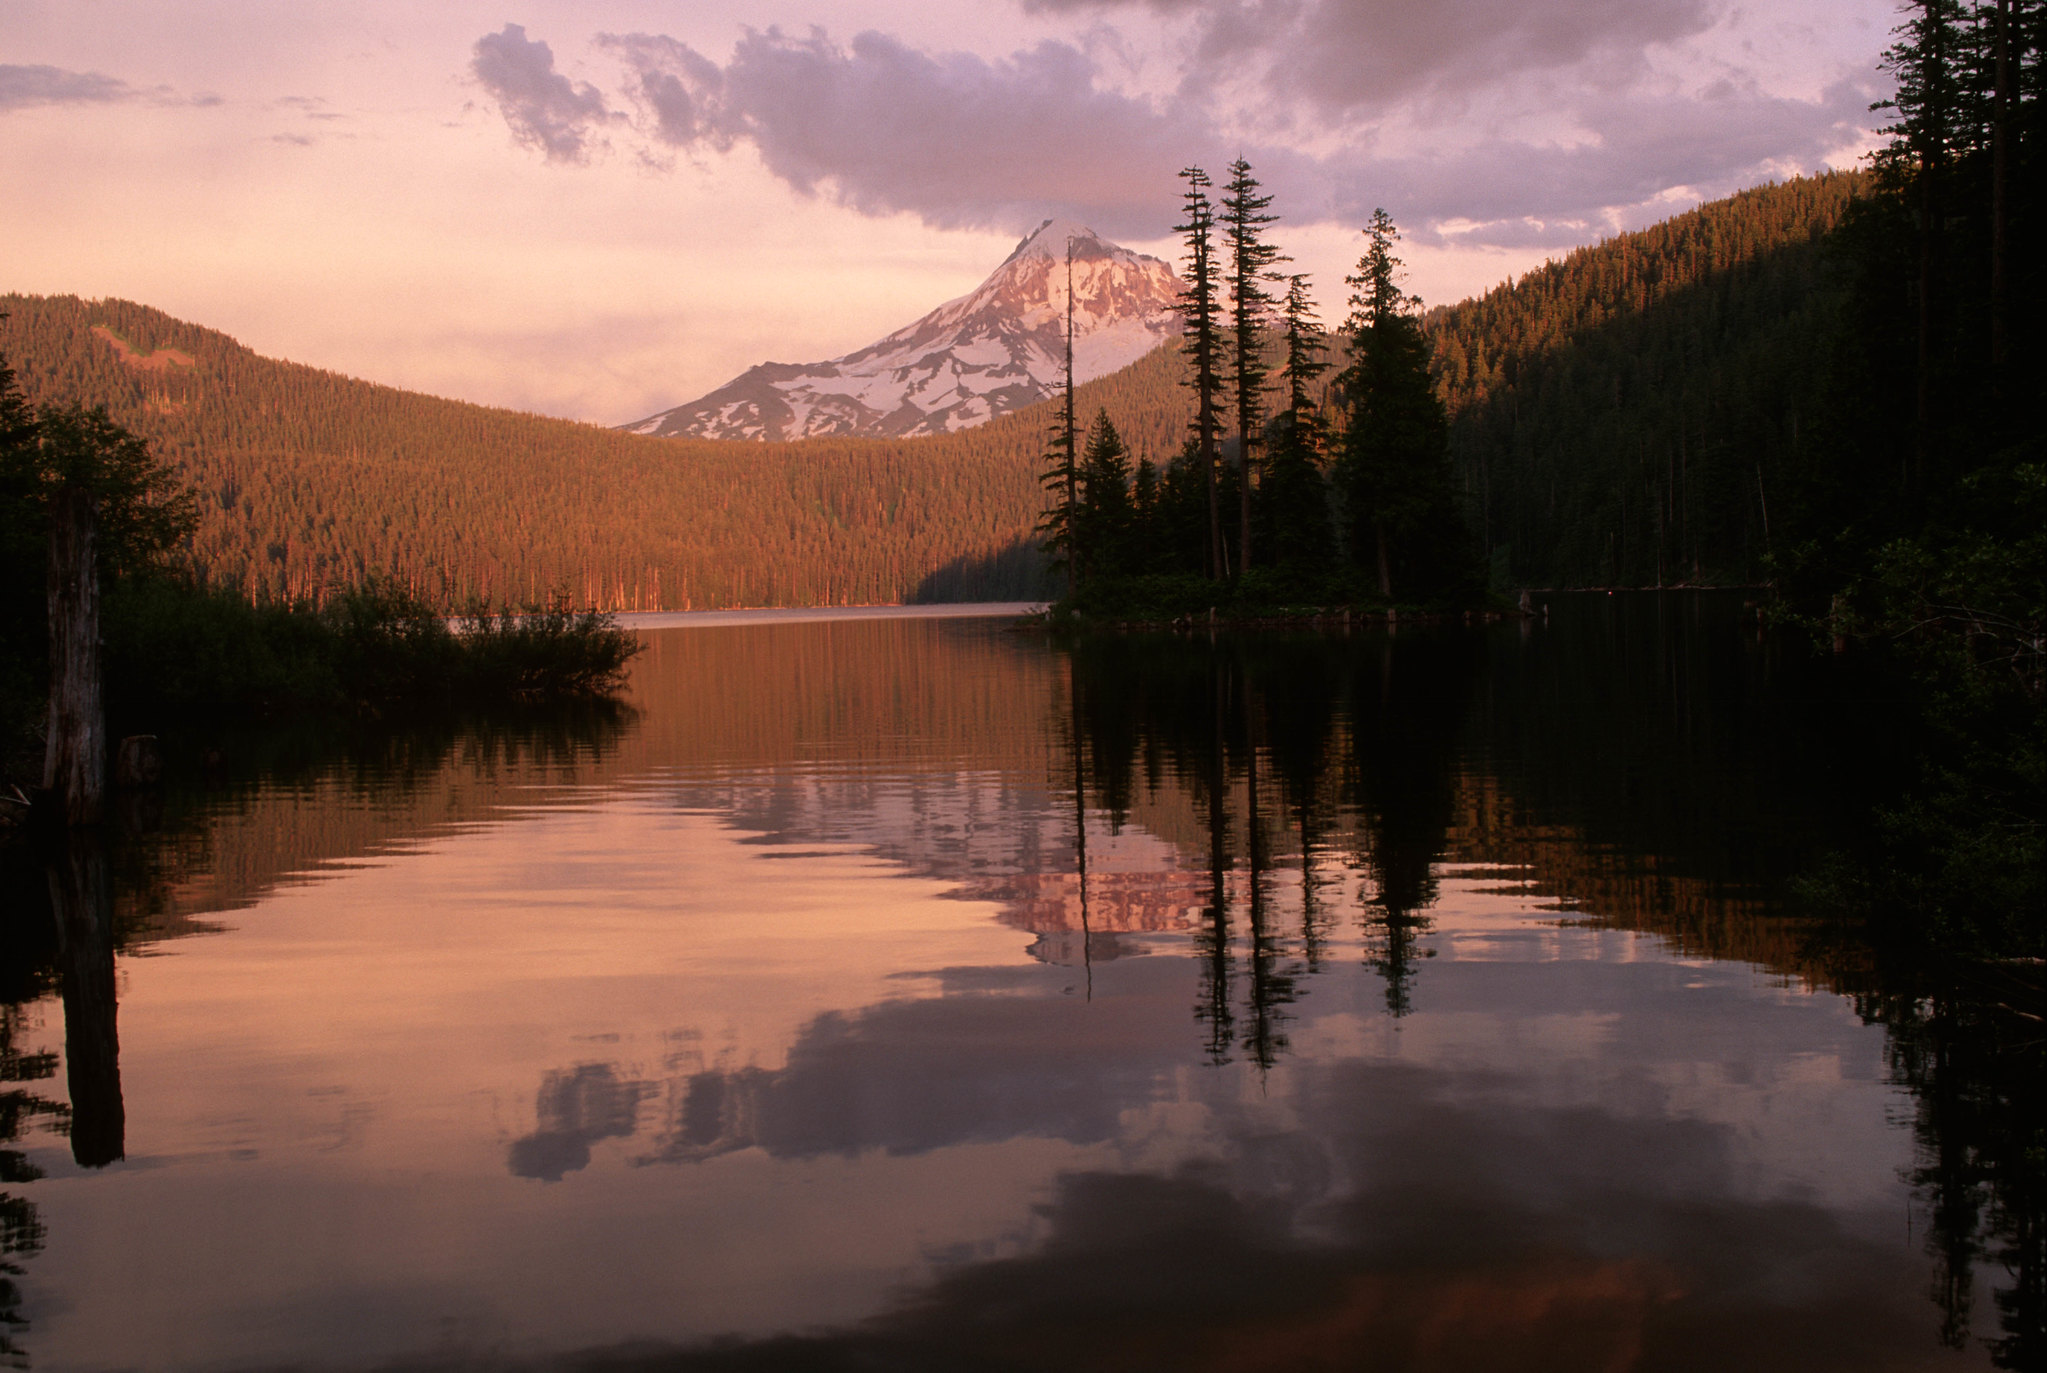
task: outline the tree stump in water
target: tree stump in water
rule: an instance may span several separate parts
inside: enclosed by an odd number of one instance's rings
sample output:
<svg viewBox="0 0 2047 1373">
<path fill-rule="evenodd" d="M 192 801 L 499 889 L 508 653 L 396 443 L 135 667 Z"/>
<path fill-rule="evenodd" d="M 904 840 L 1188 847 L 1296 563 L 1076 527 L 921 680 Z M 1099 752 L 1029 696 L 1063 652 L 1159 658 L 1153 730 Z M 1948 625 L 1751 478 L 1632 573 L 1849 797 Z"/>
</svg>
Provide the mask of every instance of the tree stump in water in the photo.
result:
<svg viewBox="0 0 2047 1373">
<path fill-rule="evenodd" d="M 103 818 L 107 762 L 99 646 L 100 612 L 96 550 L 97 514 L 95 497 L 81 486 L 67 485 L 53 503 L 47 580 L 50 647 L 50 693 L 44 782 L 60 809 L 64 822 L 73 826 L 99 824 Z"/>
</svg>

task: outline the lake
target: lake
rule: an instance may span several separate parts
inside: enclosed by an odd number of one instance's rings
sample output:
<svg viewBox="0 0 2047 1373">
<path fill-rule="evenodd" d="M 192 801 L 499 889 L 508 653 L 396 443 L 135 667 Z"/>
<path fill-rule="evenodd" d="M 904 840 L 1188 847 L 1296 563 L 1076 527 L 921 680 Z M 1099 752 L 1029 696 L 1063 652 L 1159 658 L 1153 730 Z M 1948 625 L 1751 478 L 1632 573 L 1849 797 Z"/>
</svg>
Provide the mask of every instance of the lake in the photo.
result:
<svg viewBox="0 0 2047 1373">
<path fill-rule="evenodd" d="M 481 1368 L 1327 1369 L 1968 1369 L 2032 1357 L 2040 1216 L 1990 1168 L 2010 1073 L 1944 1005 L 1802 912 L 1795 879 L 1841 838 L 1887 761 L 1870 691 L 1843 665 L 1761 632 L 1740 595 L 1553 596 L 1546 620 L 1461 627 L 1047 640 L 999 618 L 836 618 L 651 627 L 624 706 L 394 733 L 268 730 L 177 759 L 164 792 L 130 798 L 114 834 L 59 855 L 7 850 L 0 1174 L 7 1356 L 30 1369 Z"/>
</svg>

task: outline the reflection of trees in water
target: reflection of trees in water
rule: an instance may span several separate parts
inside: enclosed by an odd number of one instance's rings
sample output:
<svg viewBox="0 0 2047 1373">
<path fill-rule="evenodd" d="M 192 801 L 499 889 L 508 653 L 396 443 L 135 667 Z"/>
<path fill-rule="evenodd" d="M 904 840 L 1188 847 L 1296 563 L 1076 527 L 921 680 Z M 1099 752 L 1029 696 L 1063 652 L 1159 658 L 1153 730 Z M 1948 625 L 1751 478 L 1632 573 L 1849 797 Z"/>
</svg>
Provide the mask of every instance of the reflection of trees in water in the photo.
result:
<svg viewBox="0 0 2047 1373">
<path fill-rule="evenodd" d="M 60 1126 L 68 1114 L 66 1106 L 39 1095 L 27 1085 L 52 1078 L 58 1069 L 55 1054 L 22 1052 L 16 1042 L 23 1027 L 19 1004 L 0 1005 L 0 1186 L 12 1186 L 35 1181 L 42 1173 L 22 1151 L 8 1147 L 41 1121 Z M 21 1295 L 17 1280 L 25 1272 L 19 1261 L 41 1250 L 45 1229 L 31 1200 L 0 1190 L 0 1363 L 24 1367 L 27 1359 L 13 1336 L 26 1323 L 19 1313 Z"/>
<path fill-rule="evenodd" d="M 115 920 L 122 948 L 210 930 L 194 915 L 244 908 L 265 897 L 279 881 L 492 814 L 517 786 L 573 782 L 601 764 L 637 719 L 631 708 L 609 700 L 420 721 L 402 729 L 368 723 L 317 720 L 231 734 L 212 741 L 201 756 L 170 755 L 174 773 L 164 792 L 159 825 L 148 834 L 125 834 L 109 849 L 115 872 Z"/>
<path fill-rule="evenodd" d="M 1414 635 L 1334 639 L 1286 636 L 1090 639 L 1071 648 L 1078 747 L 1076 781 L 1117 824 L 1141 793 L 1181 786 L 1204 821 L 1208 888 L 1194 940 L 1203 974 L 1197 1013 L 1215 1063 L 1239 1051 L 1264 1068 L 1285 1052 L 1287 1008 L 1301 992 L 1300 978 L 1321 964 L 1334 912 L 1326 895 L 1334 882 L 1317 868 L 1340 829 L 1356 833 L 1356 848 L 1338 860 L 1369 879 L 1372 900 L 1355 911 L 1375 964 L 1387 979 L 1389 1009 L 1403 1015 L 1411 1004 L 1415 941 L 1435 896 L 1433 873 L 1455 805 L 1454 756 L 1475 659 L 1455 647 L 1465 636 Z M 1299 929 L 1282 930 L 1276 914 L 1283 847 L 1296 851 Z"/>
<path fill-rule="evenodd" d="M 125 1153 L 125 1116 L 119 1074 L 111 878 L 106 848 L 98 835 L 87 830 L 33 848 L 11 847 L 0 864 L 7 916 L 0 934 L 0 1187 L 35 1182 L 43 1174 L 24 1151 L 7 1147 L 40 1125 L 69 1132 L 73 1158 L 81 1167 L 98 1168 L 120 1159 Z M 25 1368 L 28 1358 L 15 1337 L 26 1323 L 19 1314 L 22 1260 L 41 1250 L 46 1230 L 30 1198 L 0 1191 L 0 1362 Z M 55 1078 L 58 1055 L 19 1049 L 24 1004 L 43 998 L 54 986 L 61 993 L 65 1030 L 64 1064 L 70 1104 L 50 1100 L 25 1085 Z"/>
<path fill-rule="evenodd" d="M 1422 636 L 1411 632 L 1403 637 L 1389 636 L 1372 644 L 1350 704 L 1350 799 L 1360 819 L 1366 848 L 1353 859 L 1369 873 L 1373 894 L 1367 918 L 1369 957 L 1385 978 L 1387 1011 L 1398 1017 L 1410 1011 L 1419 937 L 1429 926 L 1425 912 L 1439 897 L 1435 871 L 1456 806 L 1455 755 L 1477 666 L 1475 635 Z"/>
<path fill-rule="evenodd" d="M 506 784 L 600 754 L 632 723 L 630 710 L 609 702 L 488 719 L 448 720 L 402 731 L 334 727 L 283 728 L 237 736 L 169 794 L 117 797 L 116 820 L 106 831 L 0 844 L 0 1188 L 20 1187 L 42 1177 L 28 1153 L 11 1146 L 40 1127 L 66 1133 L 75 1163 L 96 1170 L 126 1156 L 126 1124 L 119 1063 L 115 954 L 207 928 L 180 911 L 179 886 L 221 865 L 215 831 L 224 819 L 252 818 L 254 831 L 247 870 L 228 873 L 208 894 L 246 905 L 292 873 L 489 809 Z M 0 1365 L 28 1366 L 20 1341 L 23 1261 L 42 1249 L 46 1229 L 32 1198 L 0 1189 Z M 63 1065 L 69 1103 L 49 1099 L 29 1085 L 56 1078 L 58 1055 L 19 1049 L 27 1006 L 57 992 L 64 1020 Z M 374 823 L 362 823 L 360 809 L 338 825 L 304 798 L 308 792 L 337 792 L 380 801 Z M 258 814 L 268 804 L 302 818 L 289 843 L 276 843 Z M 465 805 L 447 805 L 450 786 L 465 793 Z"/>
<path fill-rule="evenodd" d="M 2001 1368 L 2038 1369 L 2047 1364 L 2047 1232 L 2043 1232 L 2043 1183 L 2047 1183 L 2047 1136 L 2039 1110 L 2040 1084 L 2047 1079 L 2047 1039 L 2041 1034 L 2039 970 L 1978 967 L 1941 986 L 1865 994 L 1856 998 L 1862 1016 L 1887 1027 L 1892 1072 L 1913 1094 L 1918 1161 L 1910 1177 L 1930 1220 L 1926 1246 L 1935 1266 L 1933 1296 L 1943 1312 L 1942 1339 L 1960 1349 L 1987 1324 L 1974 1299 L 1979 1274 L 2005 1275 L 2008 1281 L 1994 1292 L 1996 1337 L 1982 1336 Z"/>
<path fill-rule="evenodd" d="M 1759 962 L 1857 996 L 1864 1015 L 1888 1026 L 1896 1077 L 1913 1092 L 1937 1298 L 1956 1343 L 1985 1323 L 1970 1301 L 1983 1272 L 2010 1274 L 1994 1294 L 2000 1367 L 2046 1367 L 2042 1183 L 2047 1177 L 2038 1092 L 2047 1075 L 2037 970 L 1995 994 L 1958 988 L 1954 973 L 1894 967 L 1865 944 L 1818 945 L 1783 915 L 1782 891 L 1889 755 L 1869 746 L 1869 689 L 1777 642 L 1740 634 L 1737 603 L 1700 598 L 1579 607 L 1543 633 L 1093 637 L 1069 648 L 1084 717 L 1085 776 L 1096 806 L 1120 820 L 1152 797 L 1178 787 L 1203 826 L 1209 895 L 1194 936 L 1203 990 L 1195 1011 L 1215 1062 L 1237 1051 L 1264 1065 L 1285 1051 L 1284 1010 L 1324 959 L 1335 891 L 1361 890 L 1349 909 L 1395 1017 L 1413 1010 L 1439 861 L 1454 837 L 1461 859 L 1529 865 L 1534 886 L 1608 924 L 1666 935 L 1690 952 Z M 1282 847 L 1299 888 L 1299 930 L 1277 931 L 1268 916 Z M 1489 763 L 1490 776 L 1466 776 L 1459 753 L 1469 744 Z"/>
<path fill-rule="evenodd" d="M 46 995 L 53 981 L 55 931 L 45 897 L 29 886 L 26 878 L 42 874 L 22 848 L 0 849 L 0 876 L 11 899 L 0 901 L 0 1189 L 33 1182 L 42 1174 L 25 1153 L 11 1146 L 40 1125 L 62 1127 L 69 1108 L 42 1095 L 33 1085 L 55 1078 L 59 1065 L 55 1053 L 24 1051 L 19 1042 L 26 1027 L 23 1006 Z M 41 1250 L 45 1229 L 31 1200 L 9 1191 L 0 1190 L 0 1363 L 22 1367 L 26 1359 L 15 1338 L 21 1326 L 19 1279 L 24 1273 L 21 1261 Z"/>
</svg>

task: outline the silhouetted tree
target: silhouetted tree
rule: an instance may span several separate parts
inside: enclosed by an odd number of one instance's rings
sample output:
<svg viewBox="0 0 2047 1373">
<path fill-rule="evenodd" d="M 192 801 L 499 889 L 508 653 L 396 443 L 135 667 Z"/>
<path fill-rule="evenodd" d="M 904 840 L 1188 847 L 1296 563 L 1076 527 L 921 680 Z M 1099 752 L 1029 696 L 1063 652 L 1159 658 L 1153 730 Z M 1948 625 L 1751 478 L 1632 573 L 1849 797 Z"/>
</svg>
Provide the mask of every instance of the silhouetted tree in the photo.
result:
<svg viewBox="0 0 2047 1373">
<path fill-rule="evenodd" d="M 1190 365 L 1187 381 L 1195 396 L 1193 460 L 1203 477 L 1208 505 L 1208 573 L 1218 581 L 1227 575 L 1218 484 L 1220 401 L 1222 394 L 1219 284 L 1214 254 L 1215 211 L 1207 195 L 1211 182 L 1203 169 L 1189 166 L 1179 174 L 1188 184 L 1183 196 L 1185 221 L 1174 228 L 1185 237 L 1186 257 L 1181 302 L 1184 353 Z"/>
<path fill-rule="evenodd" d="M 1066 571 L 1070 585 L 1078 587 L 1087 575 L 1088 551 L 1081 510 L 1080 463 L 1074 401 L 1073 343 L 1074 309 L 1072 286 L 1072 240 L 1066 244 L 1066 311 L 1062 400 L 1040 482 L 1054 490 L 1055 504 L 1042 515 L 1037 529 L 1047 535 L 1042 546 Z"/>
<path fill-rule="evenodd" d="M 1273 196 L 1262 194 L 1248 163 L 1240 157 L 1229 167 L 1229 179 L 1221 203 L 1221 217 L 1228 254 L 1227 274 L 1230 291 L 1230 368 L 1238 444 L 1239 525 L 1238 570 L 1247 569 L 1253 562 L 1252 510 L 1257 447 L 1261 436 L 1263 392 L 1268 373 L 1260 345 L 1273 300 L 1265 285 L 1276 277 L 1269 268 L 1283 257 L 1264 237 L 1263 230 L 1278 218 L 1267 212 Z"/>
<path fill-rule="evenodd" d="M 1160 481 L 1156 465 L 1148 458 L 1142 458 L 1136 465 L 1131 488 L 1131 516 L 1130 571 L 1141 573 L 1159 571 L 1165 560 L 1159 527 Z"/>
<path fill-rule="evenodd" d="M 1311 390 L 1314 379 L 1327 370 L 1326 347 L 1318 330 L 1304 275 L 1293 275 L 1284 303 L 1287 405 L 1268 429 L 1268 452 L 1259 492 L 1268 557 L 1280 567 L 1312 572 L 1325 571 L 1335 556 L 1328 487 L 1321 468 L 1326 439 L 1325 427 Z"/>
<path fill-rule="evenodd" d="M 1391 251 L 1400 236 L 1389 215 L 1380 208 L 1366 227 L 1367 249 L 1349 283 L 1355 288 L 1348 328 L 1353 362 L 1341 378 L 1348 418 L 1340 470 L 1353 558 L 1375 568 L 1381 595 L 1423 599 L 1438 596 L 1469 577 L 1471 557 L 1449 471 L 1447 414 L 1430 375 L 1430 348 L 1416 315 L 1421 300 L 1402 291 L 1399 280 L 1401 262 Z"/>
<path fill-rule="evenodd" d="M 1132 570 L 1132 508 L 1128 451 L 1105 409 L 1094 420 L 1080 466 L 1080 495 L 1079 528 L 1092 572 L 1115 576 Z"/>
</svg>

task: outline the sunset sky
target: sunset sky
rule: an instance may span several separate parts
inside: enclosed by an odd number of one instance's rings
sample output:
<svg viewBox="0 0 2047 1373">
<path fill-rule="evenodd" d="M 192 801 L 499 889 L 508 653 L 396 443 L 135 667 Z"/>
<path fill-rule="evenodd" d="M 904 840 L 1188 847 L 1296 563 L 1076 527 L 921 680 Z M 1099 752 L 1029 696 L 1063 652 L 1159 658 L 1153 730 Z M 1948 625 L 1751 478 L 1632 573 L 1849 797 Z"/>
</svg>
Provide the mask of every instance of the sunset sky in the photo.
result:
<svg viewBox="0 0 2047 1373">
<path fill-rule="evenodd" d="M 1279 241 L 1315 279 L 1324 317 L 1337 321 L 1360 222 L 1381 204 L 1408 230 L 1412 285 L 1433 303 L 1461 298 L 1569 248 L 1770 177 L 1849 163 L 1870 143 L 1879 56 L 1897 13 L 1881 0 L 1307 0 L 784 0 L 538 0 L 525 4 L 190 0 L 0 0 L 0 291 L 128 297 L 230 333 L 256 350 L 418 390 L 614 424 L 696 397 L 756 362 L 825 359 L 866 343 L 974 286 L 1045 215 L 1070 214 L 1125 244 L 1174 259 L 1179 167 L 1246 157 L 1276 196 Z"/>
</svg>

